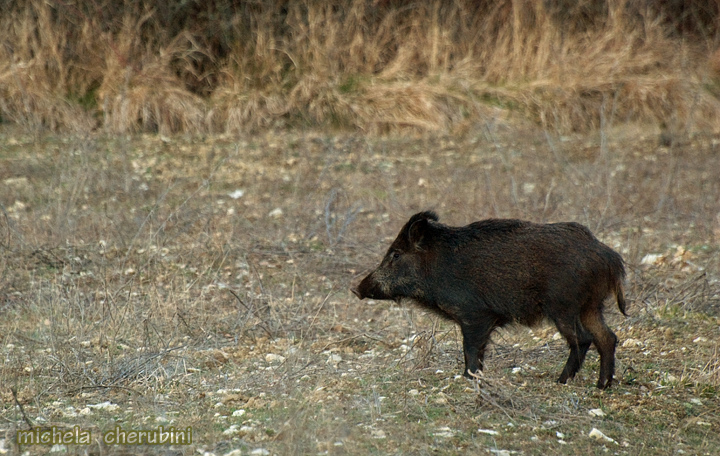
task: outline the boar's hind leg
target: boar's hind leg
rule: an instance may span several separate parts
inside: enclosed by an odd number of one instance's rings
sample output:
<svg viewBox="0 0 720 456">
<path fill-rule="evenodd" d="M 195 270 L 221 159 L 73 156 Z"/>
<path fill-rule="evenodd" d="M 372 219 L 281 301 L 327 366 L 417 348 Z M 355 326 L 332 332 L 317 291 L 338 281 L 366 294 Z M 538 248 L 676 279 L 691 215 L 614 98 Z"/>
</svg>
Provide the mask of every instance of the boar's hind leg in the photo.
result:
<svg viewBox="0 0 720 456">
<path fill-rule="evenodd" d="M 594 344 L 599 352 L 600 358 L 600 372 L 597 387 L 601 389 L 605 389 L 611 385 L 613 379 L 615 358 L 615 349 L 617 341 L 617 337 L 604 322 L 602 314 L 602 303 L 587 307 L 581 316 L 582 325 L 592 334 Z"/>
<path fill-rule="evenodd" d="M 463 375 L 468 378 L 474 378 L 471 374 L 483 369 L 484 354 L 489 338 L 490 334 L 494 328 L 494 325 L 487 322 L 483 322 L 470 325 L 460 324 L 463 337 L 463 346 L 465 362 L 465 368 Z"/>
<path fill-rule="evenodd" d="M 556 321 L 556 326 L 567 342 L 570 350 L 570 353 L 566 364 L 558 380 L 558 383 L 566 383 L 568 379 L 572 379 L 576 374 L 582 365 L 584 361 L 587 352 L 593 340 L 593 336 L 585 330 L 579 322 L 572 324 L 560 321 Z"/>
</svg>

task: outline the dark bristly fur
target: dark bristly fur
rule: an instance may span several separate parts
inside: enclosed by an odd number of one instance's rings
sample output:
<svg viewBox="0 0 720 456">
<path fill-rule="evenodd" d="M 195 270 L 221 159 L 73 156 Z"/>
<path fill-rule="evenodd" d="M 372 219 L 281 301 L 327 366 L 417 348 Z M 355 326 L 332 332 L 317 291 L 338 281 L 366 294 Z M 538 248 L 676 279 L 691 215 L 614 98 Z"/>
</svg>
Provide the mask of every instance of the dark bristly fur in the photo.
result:
<svg viewBox="0 0 720 456">
<path fill-rule="evenodd" d="M 460 227 L 441 225 L 435 212 L 422 212 L 412 216 L 402 229 L 379 266 L 359 283 L 352 291 L 360 298 L 397 300 L 410 298 L 423 307 L 459 324 L 462 330 L 466 377 L 482 368 L 485 349 L 493 330 L 513 322 L 530 326 L 545 318 L 551 320 L 568 343 L 570 355 L 558 381 L 564 383 L 578 372 L 592 343 L 600 354 L 601 367 L 597 387 L 603 389 L 611 385 L 614 372 L 614 359 L 617 338 L 603 320 L 603 302 L 610 295 L 614 295 L 621 313 L 627 314 L 622 288 L 625 273 L 623 261 L 620 255 L 596 239 L 586 227 L 576 223 L 537 224 L 521 220 L 488 219 Z"/>
</svg>

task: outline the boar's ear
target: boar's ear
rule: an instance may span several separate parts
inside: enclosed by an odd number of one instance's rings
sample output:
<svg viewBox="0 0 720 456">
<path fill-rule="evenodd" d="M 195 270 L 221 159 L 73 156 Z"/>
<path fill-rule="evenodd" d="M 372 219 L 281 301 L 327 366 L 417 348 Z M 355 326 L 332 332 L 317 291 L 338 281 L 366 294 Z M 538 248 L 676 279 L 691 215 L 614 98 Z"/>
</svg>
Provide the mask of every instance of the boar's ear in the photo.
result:
<svg viewBox="0 0 720 456">
<path fill-rule="evenodd" d="M 430 210 L 426 211 L 420 212 L 412 216 L 410 220 L 428 219 L 433 221 L 437 221 L 439 220 L 438 215 L 433 211 L 428 211 Z"/>
<path fill-rule="evenodd" d="M 422 250 L 424 245 L 427 240 L 430 233 L 430 223 L 427 218 L 423 218 L 413 221 L 408 228 L 407 233 L 408 242 L 417 250 Z"/>
</svg>

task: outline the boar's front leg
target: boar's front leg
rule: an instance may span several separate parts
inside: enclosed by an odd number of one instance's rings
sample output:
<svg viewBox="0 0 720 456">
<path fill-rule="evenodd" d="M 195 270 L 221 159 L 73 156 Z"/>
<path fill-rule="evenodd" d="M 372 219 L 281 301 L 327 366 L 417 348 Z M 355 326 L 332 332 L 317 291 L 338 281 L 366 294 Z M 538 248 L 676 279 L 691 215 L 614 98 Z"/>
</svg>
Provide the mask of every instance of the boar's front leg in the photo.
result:
<svg viewBox="0 0 720 456">
<path fill-rule="evenodd" d="M 472 374 L 482 370 L 485 352 L 489 339 L 491 333 L 495 326 L 494 322 L 490 319 L 486 320 L 476 321 L 471 324 L 462 323 L 460 324 L 463 337 L 463 345 L 465 364 L 465 368 L 463 375 L 468 378 L 474 378 Z"/>
</svg>

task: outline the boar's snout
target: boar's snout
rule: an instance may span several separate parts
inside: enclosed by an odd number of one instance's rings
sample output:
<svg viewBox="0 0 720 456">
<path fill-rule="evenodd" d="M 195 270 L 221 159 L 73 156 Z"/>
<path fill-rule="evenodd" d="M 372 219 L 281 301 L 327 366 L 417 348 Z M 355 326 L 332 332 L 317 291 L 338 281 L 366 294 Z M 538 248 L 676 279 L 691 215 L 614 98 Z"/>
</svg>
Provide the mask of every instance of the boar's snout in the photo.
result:
<svg viewBox="0 0 720 456">
<path fill-rule="evenodd" d="M 351 288 L 351 290 L 360 300 L 367 298 L 373 299 L 380 298 L 381 293 L 378 292 L 378 285 L 374 278 L 373 273 L 370 273 L 358 284 Z"/>
<path fill-rule="evenodd" d="M 359 285 L 356 285 L 350 289 L 351 292 L 360 299 L 362 300 L 363 298 L 360 291 L 359 290 Z"/>
</svg>

